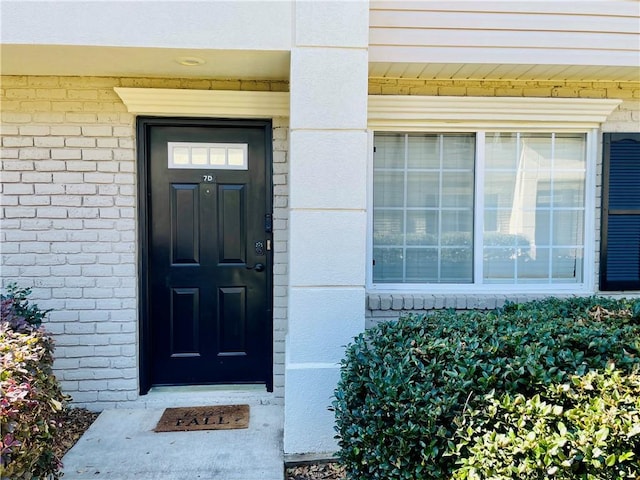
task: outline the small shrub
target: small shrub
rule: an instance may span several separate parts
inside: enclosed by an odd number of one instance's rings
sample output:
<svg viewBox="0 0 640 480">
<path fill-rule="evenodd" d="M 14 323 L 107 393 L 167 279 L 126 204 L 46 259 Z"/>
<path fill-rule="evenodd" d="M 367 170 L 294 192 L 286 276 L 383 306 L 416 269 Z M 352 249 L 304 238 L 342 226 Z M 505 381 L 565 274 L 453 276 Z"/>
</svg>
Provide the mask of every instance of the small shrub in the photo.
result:
<svg viewBox="0 0 640 480">
<path fill-rule="evenodd" d="M 7 295 L 0 295 L 0 313 L 2 321 L 8 323 L 13 330 L 20 331 L 28 330 L 28 326 L 39 327 L 46 316 L 51 310 L 41 310 L 37 305 L 29 303 L 28 297 L 31 293 L 31 288 L 19 288 L 14 282 L 7 286 Z"/>
<path fill-rule="evenodd" d="M 396 322 L 382 324 L 363 333 L 348 347 L 333 405 L 340 449 L 339 456 L 351 480 L 373 480 L 450 478 L 462 457 L 454 455 L 457 441 L 463 441 L 458 428 L 470 412 L 482 411 L 491 405 L 488 393 L 493 392 L 495 397 L 532 399 L 554 385 L 568 384 L 574 376 L 583 376 L 592 371 L 603 371 L 611 361 L 622 374 L 632 373 L 640 363 L 640 320 L 636 302 L 591 297 L 562 300 L 550 299 L 518 305 L 511 304 L 491 312 L 463 312 L 439 311 L 427 316 L 409 315 Z M 525 478 L 546 478 L 544 473 Z M 487 430 L 491 425 L 480 424 Z"/>
<path fill-rule="evenodd" d="M 52 449 L 57 426 L 55 418 L 66 400 L 52 371 L 53 340 L 39 325 L 46 312 L 28 304 L 25 297 L 29 291 L 15 289 L 2 298 L 2 315 L 0 319 L 0 388 L 2 395 L 0 402 L 0 478 L 5 479 L 59 478 L 60 459 L 56 458 Z M 12 292 L 19 295 L 14 297 Z"/>
</svg>

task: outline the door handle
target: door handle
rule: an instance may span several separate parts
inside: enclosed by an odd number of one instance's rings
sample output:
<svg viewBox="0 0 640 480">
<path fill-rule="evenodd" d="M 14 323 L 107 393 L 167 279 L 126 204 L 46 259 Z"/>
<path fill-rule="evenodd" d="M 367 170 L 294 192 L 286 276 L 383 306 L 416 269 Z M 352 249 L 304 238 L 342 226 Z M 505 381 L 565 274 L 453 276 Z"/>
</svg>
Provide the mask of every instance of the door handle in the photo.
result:
<svg viewBox="0 0 640 480">
<path fill-rule="evenodd" d="M 253 266 L 247 266 L 246 269 L 249 270 L 254 270 L 258 272 L 261 272 L 265 270 L 265 265 L 261 263 L 258 263 Z"/>
</svg>

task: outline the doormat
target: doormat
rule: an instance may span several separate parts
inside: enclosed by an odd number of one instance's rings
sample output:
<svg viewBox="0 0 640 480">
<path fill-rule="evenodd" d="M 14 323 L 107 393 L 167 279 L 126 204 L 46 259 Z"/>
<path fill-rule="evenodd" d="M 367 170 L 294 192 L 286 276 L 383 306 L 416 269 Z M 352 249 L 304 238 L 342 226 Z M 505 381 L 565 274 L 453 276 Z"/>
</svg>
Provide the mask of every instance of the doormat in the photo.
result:
<svg viewBox="0 0 640 480">
<path fill-rule="evenodd" d="M 249 424 L 249 405 L 223 405 L 219 406 L 209 406 L 177 408 L 167 408 L 163 413 L 155 429 L 155 432 L 187 431 L 208 430 L 247 429 Z"/>
</svg>

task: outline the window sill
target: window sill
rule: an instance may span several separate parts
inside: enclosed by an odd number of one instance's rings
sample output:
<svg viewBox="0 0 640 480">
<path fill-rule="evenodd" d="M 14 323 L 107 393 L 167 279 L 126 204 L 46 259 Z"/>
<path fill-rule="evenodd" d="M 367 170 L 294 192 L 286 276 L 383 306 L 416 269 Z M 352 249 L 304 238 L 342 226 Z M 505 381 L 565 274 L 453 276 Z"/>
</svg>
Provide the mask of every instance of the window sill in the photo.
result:
<svg viewBox="0 0 640 480">
<path fill-rule="evenodd" d="M 521 303 L 551 296 L 558 297 L 567 297 L 577 295 L 573 293 L 559 293 L 503 294 L 482 293 L 472 294 L 437 294 L 386 292 L 367 292 L 366 299 L 367 310 L 374 311 L 420 311 L 441 309 L 474 310 L 488 310 L 503 306 L 508 301 L 516 303 Z"/>
</svg>

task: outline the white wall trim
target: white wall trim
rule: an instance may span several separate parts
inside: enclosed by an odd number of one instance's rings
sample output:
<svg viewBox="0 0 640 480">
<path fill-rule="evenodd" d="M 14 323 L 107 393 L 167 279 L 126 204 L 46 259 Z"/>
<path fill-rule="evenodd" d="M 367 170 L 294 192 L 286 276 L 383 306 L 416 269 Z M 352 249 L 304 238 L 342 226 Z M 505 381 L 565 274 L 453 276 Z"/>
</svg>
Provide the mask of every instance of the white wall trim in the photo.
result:
<svg viewBox="0 0 640 480">
<path fill-rule="evenodd" d="M 530 129 L 542 128 L 559 130 L 598 128 L 622 101 L 618 99 L 607 99 L 482 97 L 424 96 L 398 95 L 368 95 L 368 128 L 375 130 L 404 130 L 408 128 L 452 131 L 470 129 L 522 130 L 524 126 Z M 115 91 L 123 101 L 130 113 L 141 115 L 192 116 L 270 118 L 289 116 L 289 92 L 281 92 L 172 89 L 152 88 L 130 88 L 114 87 Z"/>
<path fill-rule="evenodd" d="M 501 130 L 522 130 L 523 126 L 528 129 L 551 128 L 564 130 L 597 128 L 622 101 L 617 99 L 600 99 L 509 97 L 462 97 L 440 96 L 378 95 L 369 95 L 368 100 L 368 125 L 370 129 L 385 130 L 428 129 L 432 131 L 451 131 L 468 129 Z"/>
<path fill-rule="evenodd" d="M 115 91 L 120 97 L 130 113 L 141 115 L 187 116 L 262 118 L 289 117 L 289 92 L 283 92 L 208 90 L 146 88 L 126 88 L 114 87 Z"/>
</svg>

